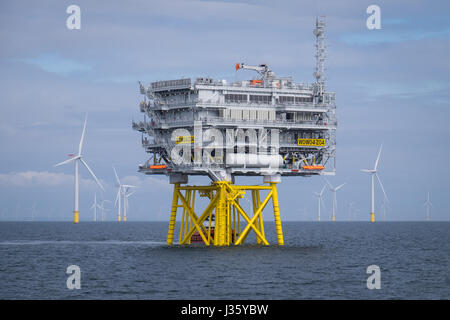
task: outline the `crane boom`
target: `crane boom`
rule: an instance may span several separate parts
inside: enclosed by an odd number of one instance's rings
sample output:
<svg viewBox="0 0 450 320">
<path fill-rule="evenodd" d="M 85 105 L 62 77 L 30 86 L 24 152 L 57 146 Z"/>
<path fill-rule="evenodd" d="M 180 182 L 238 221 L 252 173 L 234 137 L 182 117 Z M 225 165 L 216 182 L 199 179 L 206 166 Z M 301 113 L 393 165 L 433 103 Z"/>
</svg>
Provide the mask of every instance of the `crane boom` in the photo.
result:
<svg viewBox="0 0 450 320">
<path fill-rule="evenodd" d="M 262 79 L 266 79 L 274 77 L 276 75 L 269 69 L 268 65 L 264 64 L 260 64 L 259 66 L 254 66 L 246 65 L 243 63 L 237 63 L 236 66 L 236 71 L 238 71 L 240 69 L 244 69 L 256 71 L 262 78 Z"/>
</svg>

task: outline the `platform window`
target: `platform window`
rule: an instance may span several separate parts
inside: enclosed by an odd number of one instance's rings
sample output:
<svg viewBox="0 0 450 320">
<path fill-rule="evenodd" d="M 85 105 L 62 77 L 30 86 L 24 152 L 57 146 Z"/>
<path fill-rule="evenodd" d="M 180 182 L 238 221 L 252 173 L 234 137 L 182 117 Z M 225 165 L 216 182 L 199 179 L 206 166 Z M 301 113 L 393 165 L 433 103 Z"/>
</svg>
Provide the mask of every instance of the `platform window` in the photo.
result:
<svg viewBox="0 0 450 320">
<path fill-rule="evenodd" d="M 293 96 L 280 96 L 279 99 L 280 103 L 287 104 L 293 104 L 295 101 L 295 97 Z"/>
<path fill-rule="evenodd" d="M 259 95 L 250 95 L 250 102 L 254 103 L 258 103 L 267 104 L 271 103 L 271 96 Z"/>
<path fill-rule="evenodd" d="M 248 102 L 247 101 L 247 95 L 241 94 L 225 94 L 225 102 L 236 103 Z"/>
</svg>

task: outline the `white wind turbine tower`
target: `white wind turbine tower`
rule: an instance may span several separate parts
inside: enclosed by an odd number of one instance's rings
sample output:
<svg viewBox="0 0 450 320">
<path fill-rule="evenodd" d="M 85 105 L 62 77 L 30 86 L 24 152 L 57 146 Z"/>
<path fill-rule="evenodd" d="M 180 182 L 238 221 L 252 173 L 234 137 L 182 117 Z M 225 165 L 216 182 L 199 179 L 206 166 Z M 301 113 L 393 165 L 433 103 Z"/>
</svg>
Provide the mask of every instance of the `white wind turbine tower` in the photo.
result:
<svg viewBox="0 0 450 320">
<path fill-rule="evenodd" d="M 314 192 L 314 193 L 318 198 L 318 220 L 320 223 L 321 219 L 321 204 L 323 204 L 324 205 L 322 197 L 325 189 L 326 187 L 326 185 L 325 184 L 320 193 Z"/>
<path fill-rule="evenodd" d="M 376 177 L 382 190 L 385 197 L 387 200 L 387 196 L 386 194 L 383 186 L 377 172 L 377 168 L 379 161 L 382 149 L 382 145 L 381 144 L 379 151 L 374 167 L 374 169 L 363 169 L 360 171 L 365 172 L 371 174 L 371 201 L 372 199 L 371 206 L 371 212 L 370 221 L 373 222 L 375 221 L 375 217 L 374 213 L 375 209 L 374 189 L 375 185 L 374 181 L 374 177 Z"/>
<path fill-rule="evenodd" d="M 117 184 L 118 190 L 115 203 L 115 207 L 118 203 L 118 219 L 119 223 L 122 220 L 121 215 L 121 205 L 122 197 L 124 197 L 124 210 L 126 210 L 125 198 L 125 195 L 129 188 L 135 188 L 136 186 L 131 185 L 127 185 L 121 184 L 120 180 L 118 176 L 115 168 L 113 167 Z M 124 223 L 126 220 L 126 211 L 124 213 Z"/>
<path fill-rule="evenodd" d="M 424 205 L 426 208 L 426 220 L 429 221 L 430 219 L 430 207 L 432 207 L 432 203 L 430 199 L 430 195 L 428 191 L 427 196 L 427 198 L 425 202 L 424 201 Z"/>
<path fill-rule="evenodd" d="M 335 212 L 337 208 L 337 203 L 336 192 L 346 184 L 347 183 L 344 183 L 336 187 L 333 187 L 329 181 L 327 179 L 326 181 L 329 186 L 330 190 L 333 194 L 332 211 L 332 221 L 335 221 Z"/>
<path fill-rule="evenodd" d="M 78 167 L 80 161 L 84 165 L 96 182 L 103 191 L 104 189 L 100 182 L 84 160 L 82 156 L 82 148 L 85 135 L 86 124 L 87 120 L 87 114 L 85 118 L 82 134 L 79 145 L 78 154 L 76 155 L 69 159 L 59 163 L 55 165 L 55 167 L 72 162 L 74 162 L 75 166 L 75 190 L 74 219 L 74 223 L 79 223 L 79 205 L 78 201 L 79 195 L 79 186 Z"/>
</svg>

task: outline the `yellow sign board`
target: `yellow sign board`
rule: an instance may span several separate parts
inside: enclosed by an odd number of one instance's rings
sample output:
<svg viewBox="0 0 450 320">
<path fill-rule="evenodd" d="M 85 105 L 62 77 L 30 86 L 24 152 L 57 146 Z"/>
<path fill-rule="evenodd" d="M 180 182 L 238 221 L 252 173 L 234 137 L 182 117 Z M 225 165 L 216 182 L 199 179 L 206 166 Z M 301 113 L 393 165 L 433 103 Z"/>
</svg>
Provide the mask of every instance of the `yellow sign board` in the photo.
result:
<svg viewBox="0 0 450 320">
<path fill-rule="evenodd" d="M 194 136 L 177 136 L 175 142 L 177 144 L 190 144 L 194 143 Z"/>
<path fill-rule="evenodd" d="M 303 138 L 299 138 L 298 141 L 298 146 L 302 146 L 325 147 L 325 139 L 317 139 Z"/>
</svg>

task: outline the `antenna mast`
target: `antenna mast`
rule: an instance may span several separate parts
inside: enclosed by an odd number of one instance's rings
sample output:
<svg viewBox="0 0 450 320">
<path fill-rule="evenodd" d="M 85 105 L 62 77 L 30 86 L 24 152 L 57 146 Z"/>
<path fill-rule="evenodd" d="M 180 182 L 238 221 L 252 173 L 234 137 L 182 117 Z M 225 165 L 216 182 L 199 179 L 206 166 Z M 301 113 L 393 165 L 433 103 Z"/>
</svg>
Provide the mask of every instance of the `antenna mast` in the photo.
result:
<svg viewBox="0 0 450 320">
<path fill-rule="evenodd" d="M 325 30 L 325 16 L 321 16 L 316 18 L 316 27 L 313 32 L 316 37 L 316 69 L 314 73 L 314 77 L 316 78 L 317 94 L 318 96 L 322 96 L 325 90 L 325 62 L 326 58 L 325 45 L 325 38 L 324 34 Z"/>
</svg>

